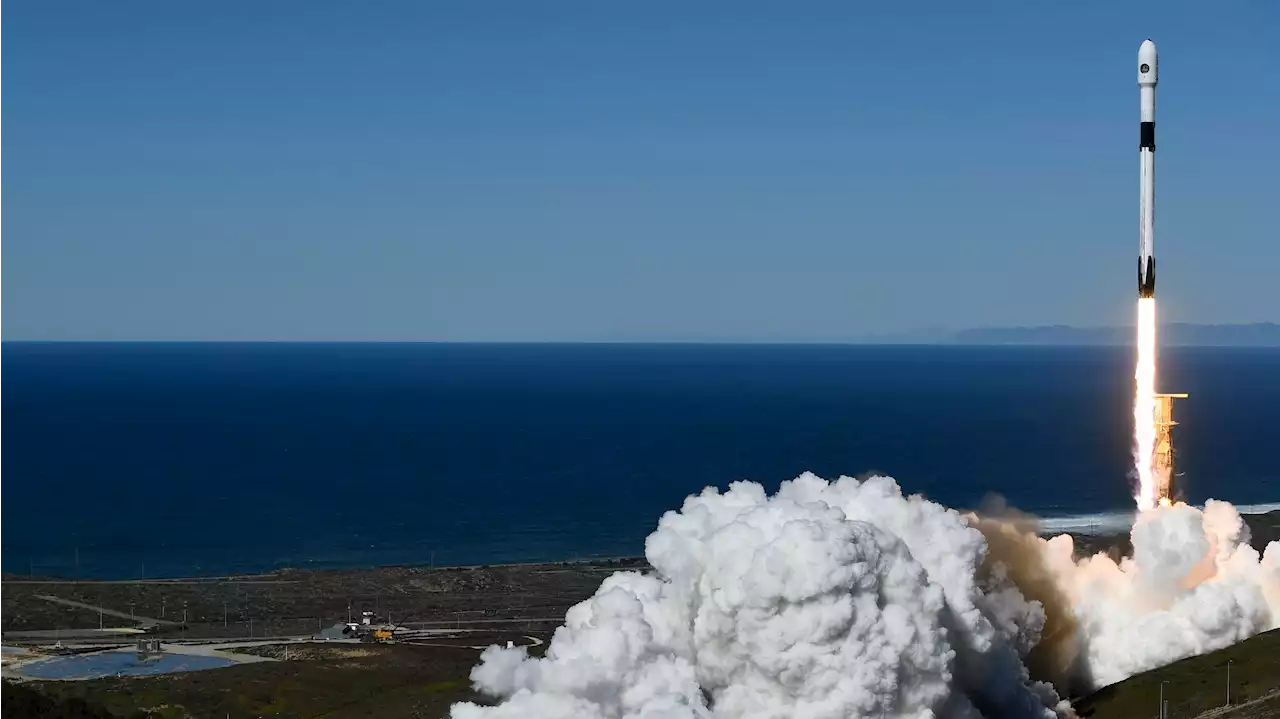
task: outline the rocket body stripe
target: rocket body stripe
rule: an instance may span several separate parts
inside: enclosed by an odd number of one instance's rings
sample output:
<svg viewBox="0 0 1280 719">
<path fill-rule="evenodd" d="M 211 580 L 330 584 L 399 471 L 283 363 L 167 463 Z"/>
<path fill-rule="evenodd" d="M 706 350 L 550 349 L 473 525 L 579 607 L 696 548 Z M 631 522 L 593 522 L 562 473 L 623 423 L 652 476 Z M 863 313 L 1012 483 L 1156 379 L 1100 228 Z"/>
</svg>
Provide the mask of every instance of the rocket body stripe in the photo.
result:
<svg viewBox="0 0 1280 719">
<path fill-rule="evenodd" d="M 1138 60 L 1138 81 L 1140 92 L 1140 123 L 1139 142 L 1140 164 L 1140 234 L 1138 266 L 1138 297 L 1153 297 L 1155 288 L 1154 229 L 1155 202 L 1154 185 L 1155 157 L 1155 93 L 1157 82 L 1157 55 L 1154 43 L 1148 40 L 1141 44 Z"/>
</svg>

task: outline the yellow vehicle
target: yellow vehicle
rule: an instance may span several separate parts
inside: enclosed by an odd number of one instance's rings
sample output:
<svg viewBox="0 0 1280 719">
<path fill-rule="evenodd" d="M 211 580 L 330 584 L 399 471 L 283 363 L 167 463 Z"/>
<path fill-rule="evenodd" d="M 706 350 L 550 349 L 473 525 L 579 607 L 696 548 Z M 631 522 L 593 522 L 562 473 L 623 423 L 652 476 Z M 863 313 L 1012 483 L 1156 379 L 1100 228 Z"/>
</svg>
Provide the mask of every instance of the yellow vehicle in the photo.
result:
<svg viewBox="0 0 1280 719">
<path fill-rule="evenodd" d="M 376 642 L 390 642 L 393 638 L 393 633 L 391 629 L 378 628 L 373 631 L 373 637 Z"/>
</svg>

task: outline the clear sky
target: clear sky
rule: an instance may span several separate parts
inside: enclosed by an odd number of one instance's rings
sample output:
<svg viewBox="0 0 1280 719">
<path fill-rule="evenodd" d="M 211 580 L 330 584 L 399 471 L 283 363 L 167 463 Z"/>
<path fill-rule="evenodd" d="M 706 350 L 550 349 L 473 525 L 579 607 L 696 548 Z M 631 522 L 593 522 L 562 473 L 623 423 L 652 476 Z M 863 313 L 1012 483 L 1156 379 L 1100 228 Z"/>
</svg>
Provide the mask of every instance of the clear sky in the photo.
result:
<svg viewBox="0 0 1280 719">
<path fill-rule="evenodd" d="M 557 2 L 66 2 L 22 0 L 3 5 L 3 334 L 6 339 L 731 340 L 836 340 L 916 328 L 1130 322 L 1134 307 L 1138 221 L 1138 45 L 1151 36 L 1161 50 L 1157 114 L 1158 295 L 1165 319 L 1195 322 L 1280 321 L 1280 79 L 1280 3 L 1267 0 L 1221 2 Z"/>
</svg>

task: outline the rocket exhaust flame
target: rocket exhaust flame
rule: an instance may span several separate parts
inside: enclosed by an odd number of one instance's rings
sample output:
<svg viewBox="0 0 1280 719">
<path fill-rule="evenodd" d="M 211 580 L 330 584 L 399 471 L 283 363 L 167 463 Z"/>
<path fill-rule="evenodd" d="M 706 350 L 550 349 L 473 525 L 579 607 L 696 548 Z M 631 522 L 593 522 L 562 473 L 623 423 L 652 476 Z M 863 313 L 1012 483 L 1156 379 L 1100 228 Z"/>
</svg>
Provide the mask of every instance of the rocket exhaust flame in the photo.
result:
<svg viewBox="0 0 1280 719">
<path fill-rule="evenodd" d="M 1140 511 L 1152 510 L 1161 500 L 1155 469 L 1156 429 L 1156 308 L 1154 298 L 1147 297 L 1138 299 L 1137 344 L 1137 354 L 1135 374 L 1136 388 L 1134 407 L 1134 457 L 1138 478 L 1136 501 Z"/>
</svg>

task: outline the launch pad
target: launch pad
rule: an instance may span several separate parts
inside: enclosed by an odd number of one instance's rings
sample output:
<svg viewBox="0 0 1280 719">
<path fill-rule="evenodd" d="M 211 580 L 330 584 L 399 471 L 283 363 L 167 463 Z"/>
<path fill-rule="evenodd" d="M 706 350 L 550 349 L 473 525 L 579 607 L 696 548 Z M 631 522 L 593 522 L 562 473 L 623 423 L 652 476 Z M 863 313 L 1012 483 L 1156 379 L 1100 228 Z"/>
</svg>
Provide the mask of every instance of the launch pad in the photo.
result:
<svg viewBox="0 0 1280 719">
<path fill-rule="evenodd" d="M 1173 399 L 1184 399 L 1189 396 L 1185 393 L 1159 393 L 1154 395 L 1156 402 L 1154 422 L 1156 429 L 1156 441 L 1153 459 L 1153 472 L 1156 480 L 1157 498 L 1160 504 L 1171 503 L 1174 499 L 1175 485 L 1174 453 L 1172 442 L 1172 427 L 1178 424 L 1173 418 Z"/>
</svg>

